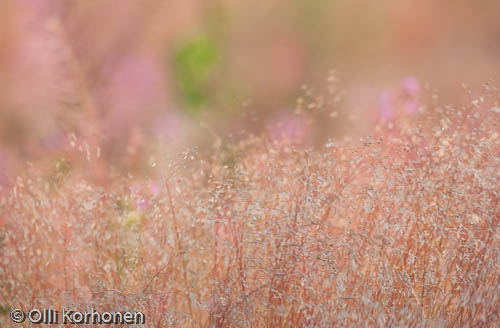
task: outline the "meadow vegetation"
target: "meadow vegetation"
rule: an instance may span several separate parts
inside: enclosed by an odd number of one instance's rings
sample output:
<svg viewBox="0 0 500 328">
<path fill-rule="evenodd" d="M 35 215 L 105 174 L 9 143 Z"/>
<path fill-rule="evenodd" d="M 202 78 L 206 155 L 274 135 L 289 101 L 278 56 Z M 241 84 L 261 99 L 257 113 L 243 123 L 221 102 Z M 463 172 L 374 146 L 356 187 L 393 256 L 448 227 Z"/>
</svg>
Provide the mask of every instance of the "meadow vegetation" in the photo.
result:
<svg viewBox="0 0 500 328">
<path fill-rule="evenodd" d="M 206 155 L 188 149 L 177 158 L 151 164 L 148 175 L 111 174 L 99 183 L 89 178 L 100 160 L 98 147 L 78 147 L 86 143 L 74 136 L 67 141 L 70 146 L 57 162 L 45 168 L 29 162 L 21 175 L 0 195 L 0 327 L 10 327 L 9 308 L 49 307 L 107 311 L 143 311 L 149 327 L 493 327 L 500 325 L 500 163 L 499 92 L 487 83 L 480 92 L 469 92 L 470 99 L 465 106 L 430 104 L 420 107 L 418 116 L 409 120 L 403 116 L 389 121 L 381 121 L 368 137 L 331 140 L 319 147 L 300 146 L 291 140 L 271 138 L 265 134 L 231 142 L 225 141 Z"/>
</svg>

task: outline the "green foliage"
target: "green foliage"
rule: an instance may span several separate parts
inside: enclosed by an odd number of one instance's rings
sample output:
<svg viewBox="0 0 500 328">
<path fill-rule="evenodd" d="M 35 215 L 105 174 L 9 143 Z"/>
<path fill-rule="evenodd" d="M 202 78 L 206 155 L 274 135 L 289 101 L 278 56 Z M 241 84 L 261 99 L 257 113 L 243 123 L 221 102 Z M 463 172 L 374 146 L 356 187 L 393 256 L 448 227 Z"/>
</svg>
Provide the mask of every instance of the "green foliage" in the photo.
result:
<svg viewBox="0 0 500 328">
<path fill-rule="evenodd" d="M 125 212 L 133 210 L 132 209 L 132 205 L 131 205 L 129 200 L 127 199 L 120 199 L 116 201 L 115 205 L 121 215 L 123 215 Z"/>
<path fill-rule="evenodd" d="M 0 305 L 0 315 L 3 315 L 8 313 L 10 308 L 10 306 L 6 304 L 7 305 Z"/>
<path fill-rule="evenodd" d="M 208 102 L 208 92 L 209 80 L 213 73 L 218 61 L 218 54 L 216 46 L 212 40 L 205 38 L 197 38 L 187 42 L 180 47 L 175 56 L 175 66 L 176 78 L 179 85 L 181 95 L 183 100 L 191 111 L 195 111 Z"/>
</svg>

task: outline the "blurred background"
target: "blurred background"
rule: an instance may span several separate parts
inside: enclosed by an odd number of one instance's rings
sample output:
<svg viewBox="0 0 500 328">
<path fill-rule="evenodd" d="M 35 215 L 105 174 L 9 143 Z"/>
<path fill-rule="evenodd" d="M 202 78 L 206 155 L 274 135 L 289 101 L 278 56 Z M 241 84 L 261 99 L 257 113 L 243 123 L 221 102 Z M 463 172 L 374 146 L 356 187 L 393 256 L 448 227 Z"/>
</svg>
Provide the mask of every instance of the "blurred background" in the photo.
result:
<svg viewBox="0 0 500 328">
<path fill-rule="evenodd" d="M 389 117 L 395 102 L 404 103 L 409 114 L 417 108 L 421 90 L 428 84 L 438 90 L 440 98 L 444 103 L 457 103 L 463 97 L 462 84 L 479 85 L 492 77 L 494 84 L 500 76 L 500 2 L 496 0 L 471 1 L 463 0 L 379 1 L 357 0 L 267 0 L 245 1 L 213 0 L 209 1 L 127 0 L 116 1 L 90 0 L 20 0 L 0 1 L 0 184 L 8 184 L 20 162 L 57 157 L 67 146 L 69 133 L 86 142 L 79 147 L 98 149 L 99 158 L 119 168 L 137 170 L 151 164 L 151 148 L 161 144 L 166 149 L 195 144 L 203 148 L 220 142 L 219 137 L 229 134 L 269 132 L 273 136 L 285 135 L 310 142 L 312 131 L 323 138 L 337 135 L 345 126 L 341 117 L 353 117 L 362 125 L 378 116 Z M 317 126 L 307 126 L 295 115 L 302 105 L 307 108 L 312 103 L 319 107 L 329 105 L 327 119 Z M 397 97 L 401 91 L 406 92 L 403 101 Z"/>
</svg>

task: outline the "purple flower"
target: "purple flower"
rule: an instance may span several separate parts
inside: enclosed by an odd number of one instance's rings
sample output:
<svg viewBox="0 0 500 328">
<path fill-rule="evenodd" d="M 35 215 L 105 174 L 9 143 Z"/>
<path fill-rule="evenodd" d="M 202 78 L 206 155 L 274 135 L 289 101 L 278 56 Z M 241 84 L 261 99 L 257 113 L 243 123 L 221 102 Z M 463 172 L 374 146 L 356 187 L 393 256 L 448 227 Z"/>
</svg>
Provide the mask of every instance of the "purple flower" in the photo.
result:
<svg viewBox="0 0 500 328">
<path fill-rule="evenodd" d="M 414 97 L 418 96 L 419 93 L 421 88 L 420 89 L 420 84 L 416 78 L 411 76 L 404 79 L 402 84 L 404 89 L 410 96 Z"/>
</svg>

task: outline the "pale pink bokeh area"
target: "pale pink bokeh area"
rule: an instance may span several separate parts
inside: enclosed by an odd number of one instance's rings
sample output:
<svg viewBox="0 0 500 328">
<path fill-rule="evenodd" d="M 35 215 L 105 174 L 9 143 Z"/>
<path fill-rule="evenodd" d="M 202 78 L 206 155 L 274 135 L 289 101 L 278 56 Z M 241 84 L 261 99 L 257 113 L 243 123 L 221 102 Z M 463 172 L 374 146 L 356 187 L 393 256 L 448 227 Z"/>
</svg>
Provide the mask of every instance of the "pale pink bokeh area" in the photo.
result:
<svg viewBox="0 0 500 328">
<path fill-rule="evenodd" d="M 164 97 L 166 88 L 162 73 L 162 68 L 153 57 L 143 54 L 126 56 L 125 58 L 112 65 L 115 67 L 110 68 L 111 75 L 107 84 L 108 92 L 108 96 L 105 100 L 109 105 L 104 122 L 104 129 L 107 131 L 114 131 L 118 134 L 126 133 L 135 125 L 139 125 L 146 122 L 152 118 L 153 113 L 157 111 L 159 107 L 164 107 L 165 101 Z"/>
<path fill-rule="evenodd" d="M 397 115 L 410 116 L 416 113 L 419 105 L 419 96 L 421 89 L 420 84 L 416 78 L 411 76 L 404 79 L 399 86 L 382 91 L 379 96 L 379 115 L 384 121 L 389 121 Z"/>
<path fill-rule="evenodd" d="M 296 2 L 273 0 L 260 2 L 204 1 L 120 1 L 120 5 L 99 1 L 20 0 L 15 2 L 2 1 L 0 11 L 6 14 L 0 22 L 0 145 L 6 149 L 11 161 L 20 163 L 35 159 L 53 160 L 67 151 L 67 133 L 75 133 L 96 148 L 101 148 L 103 160 L 127 171 L 146 167 L 148 158 L 142 151 L 159 140 L 165 144 L 182 143 L 192 145 L 210 143 L 199 123 L 207 120 L 221 136 L 248 130 L 264 131 L 269 124 L 272 138 L 286 137 L 312 143 L 310 135 L 335 136 L 340 129 L 347 133 L 364 131 L 380 119 L 388 121 L 401 117 L 415 118 L 421 103 L 423 81 L 432 83 L 446 103 L 460 102 L 465 98 L 456 91 L 462 82 L 479 85 L 488 79 L 500 77 L 498 20 L 499 2 L 492 1 L 483 3 L 442 1 L 340 1 Z M 343 118 L 356 117 L 352 120 L 333 119 L 311 127 L 293 117 L 281 117 L 280 109 L 292 107 L 303 83 L 320 86 L 331 68 L 336 69 L 343 88 L 350 92 L 336 110 Z M 209 81 L 200 87 L 207 98 L 198 114 L 180 92 L 176 53 L 182 46 L 201 37 L 210 41 L 218 58 Z M 235 127 L 232 123 L 245 111 L 255 112 L 259 123 L 243 122 Z M 246 99 L 252 99 L 252 106 L 241 106 Z"/>
<path fill-rule="evenodd" d="M 240 67 L 236 68 L 249 77 L 256 94 L 253 96 L 259 96 L 264 99 L 270 97 L 281 97 L 290 90 L 298 88 L 306 74 L 307 60 L 306 50 L 300 40 L 294 39 L 292 35 L 293 31 L 283 31 L 269 34 L 268 38 L 261 40 L 257 47 L 250 45 L 241 45 L 241 49 L 234 50 L 240 55 L 238 62 Z M 268 101 L 272 103 L 272 98 Z"/>
<path fill-rule="evenodd" d="M 382 118 L 386 120 L 388 120 L 392 117 L 393 113 L 392 94 L 388 91 L 384 91 L 380 94 L 379 101 L 379 113 Z"/>
<path fill-rule="evenodd" d="M 311 142 L 313 136 L 312 133 L 311 127 L 303 117 L 293 114 L 293 112 L 285 113 L 287 112 L 276 115 L 269 123 L 268 128 L 270 136 L 273 140 L 280 141 L 287 141 L 296 144 L 301 144 L 305 145 Z"/>
<path fill-rule="evenodd" d="M 402 88 L 406 95 L 406 99 L 404 99 L 406 112 L 409 114 L 414 114 L 417 110 L 419 105 L 418 98 L 420 94 L 421 90 L 421 86 L 417 78 L 411 76 L 404 79 L 402 83 Z"/>
<path fill-rule="evenodd" d="M 152 131 L 153 129 L 155 135 L 162 140 L 168 142 L 175 143 L 184 139 L 187 138 L 187 131 L 189 123 L 180 113 L 179 115 L 179 110 L 171 108 L 169 110 L 165 110 L 163 114 L 158 116 L 152 126 Z"/>
</svg>

